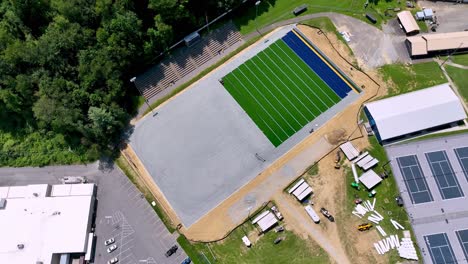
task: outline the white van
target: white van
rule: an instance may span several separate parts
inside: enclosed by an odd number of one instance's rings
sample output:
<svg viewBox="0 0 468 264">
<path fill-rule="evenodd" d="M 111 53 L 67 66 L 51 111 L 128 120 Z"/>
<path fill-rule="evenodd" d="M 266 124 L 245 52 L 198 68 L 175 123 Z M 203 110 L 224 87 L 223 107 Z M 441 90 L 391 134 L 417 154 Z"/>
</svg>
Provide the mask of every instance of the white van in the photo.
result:
<svg viewBox="0 0 468 264">
<path fill-rule="evenodd" d="M 63 177 L 61 180 L 63 184 L 76 184 L 87 183 L 87 178 L 83 176 L 72 176 L 68 177 Z"/>
</svg>

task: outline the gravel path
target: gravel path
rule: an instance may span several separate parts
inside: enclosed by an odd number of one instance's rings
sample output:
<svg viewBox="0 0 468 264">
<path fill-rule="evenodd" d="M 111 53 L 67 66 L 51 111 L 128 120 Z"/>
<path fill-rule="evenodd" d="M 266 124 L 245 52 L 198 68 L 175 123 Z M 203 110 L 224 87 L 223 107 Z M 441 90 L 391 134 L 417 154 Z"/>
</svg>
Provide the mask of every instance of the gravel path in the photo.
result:
<svg viewBox="0 0 468 264">
<path fill-rule="evenodd" d="M 305 211 L 301 208 L 300 204 L 285 197 L 285 193 L 276 197 L 275 201 L 286 220 L 290 224 L 287 226 L 291 226 L 291 224 L 296 228 L 304 232 L 319 244 L 329 255 L 337 263 L 344 264 L 350 262 L 345 252 L 341 246 L 341 243 L 334 243 L 323 233 L 322 229 L 309 218 Z M 322 216 L 322 221 L 326 221 Z M 315 208 L 315 209 L 318 214 L 317 208 Z"/>
</svg>

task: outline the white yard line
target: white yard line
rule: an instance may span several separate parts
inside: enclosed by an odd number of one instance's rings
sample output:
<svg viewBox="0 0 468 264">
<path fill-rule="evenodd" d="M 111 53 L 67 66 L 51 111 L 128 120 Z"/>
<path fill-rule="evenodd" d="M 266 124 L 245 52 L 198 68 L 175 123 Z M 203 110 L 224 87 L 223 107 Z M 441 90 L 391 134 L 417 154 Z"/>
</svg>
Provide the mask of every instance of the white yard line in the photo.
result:
<svg viewBox="0 0 468 264">
<path fill-rule="evenodd" d="M 308 124 L 309 120 L 303 114 L 289 98 L 289 97 L 284 94 L 281 90 L 281 89 L 276 86 L 271 80 L 271 79 L 267 77 L 265 73 L 259 69 L 255 62 L 252 59 L 252 64 L 261 72 L 277 91 L 279 91 L 284 98 L 298 111 L 307 122 Z M 263 86 L 267 88 L 268 89 L 263 82 L 261 82 Z M 254 76 L 258 79 L 257 75 L 255 73 Z M 250 68 L 249 71 L 251 71 Z M 312 115 L 314 114 L 312 113 L 311 113 Z M 247 65 L 246 66 L 247 68 Z M 275 97 L 276 99 L 276 96 Z"/>
<path fill-rule="evenodd" d="M 274 74 L 274 75 L 288 90 L 298 101 L 299 102 L 313 115 L 313 114 L 303 102 L 292 92 L 289 88 L 274 72 L 260 57 L 260 53 L 255 57 L 257 58 L 267 67 L 270 72 Z M 306 97 L 319 112 L 321 112 L 319 108 L 306 96 Z"/>
<path fill-rule="evenodd" d="M 297 120 L 291 112 L 289 112 L 289 109 L 281 103 L 281 101 L 272 93 L 258 77 L 247 65 L 247 63 L 244 64 L 247 69 L 257 79 L 262 85 L 262 86 L 266 88 L 266 89 L 275 99 L 286 111 L 287 112 L 297 121 L 295 122 L 298 123 L 302 128 L 303 124 Z M 307 122 L 307 118 L 304 117 L 306 116 L 303 116 L 306 120 Z M 277 87 L 275 86 L 274 86 L 275 88 Z M 261 91 L 259 90 L 258 90 L 259 92 Z M 302 115 L 302 113 L 300 114 Z"/>
<path fill-rule="evenodd" d="M 237 77 L 233 72 L 232 76 L 234 77 L 247 92 L 257 103 L 263 110 L 276 124 L 283 132 L 287 137 L 288 135 L 276 121 L 263 106 L 263 105 L 259 103 L 255 96 L 253 96 L 250 92 Z M 282 139 L 278 137 L 274 131 L 275 130 L 271 130 L 280 141 Z"/>
<path fill-rule="evenodd" d="M 281 114 L 271 102 L 267 99 L 263 93 L 259 91 L 249 78 L 244 74 L 241 68 L 238 68 L 238 71 L 245 77 L 255 90 L 259 92 L 259 93 L 267 102 L 274 110 L 288 125 L 291 129 L 295 130 L 293 126 L 289 123 L 287 119 L 285 118 Z M 296 121 L 298 122 L 297 119 Z"/>
<path fill-rule="evenodd" d="M 290 57 L 289 54 L 287 54 L 279 44 L 275 43 L 273 45 L 277 44 L 276 45 L 289 59 L 291 61 L 306 75 L 308 79 L 312 81 L 321 92 L 329 99 L 332 104 L 330 107 L 334 105 L 335 103 L 331 97 L 324 91 L 320 85 L 319 85 L 304 71 L 302 67 L 297 64 L 295 60 Z M 310 90 L 315 93 L 313 90 L 309 88 L 302 78 L 301 78 L 293 71 L 294 73 L 309 89 Z M 328 86 L 329 85 L 325 82 L 323 80 L 320 75 L 316 73 L 311 69 L 324 83 L 325 84 Z M 288 63 L 285 63 L 285 64 L 290 70 L 290 67 Z M 329 88 L 332 92 L 336 94 L 336 93 L 333 89 Z M 272 50 L 276 55 L 276 53 L 273 49 L 269 49 Z M 307 67 L 311 68 L 307 65 L 306 63 Z"/>
</svg>

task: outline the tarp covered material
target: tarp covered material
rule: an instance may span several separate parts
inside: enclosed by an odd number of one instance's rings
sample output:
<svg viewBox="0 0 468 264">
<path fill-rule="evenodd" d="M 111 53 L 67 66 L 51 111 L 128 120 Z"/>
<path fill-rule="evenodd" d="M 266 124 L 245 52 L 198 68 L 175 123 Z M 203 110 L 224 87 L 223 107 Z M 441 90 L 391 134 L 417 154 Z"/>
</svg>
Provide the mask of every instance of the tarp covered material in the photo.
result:
<svg viewBox="0 0 468 264">
<path fill-rule="evenodd" d="M 390 139 L 408 134 L 466 119 L 467 117 L 463 107 L 459 99 L 447 83 L 429 88 L 392 97 L 385 99 L 372 102 L 365 105 L 369 119 L 374 123 L 381 141 Z"/>
<path fill-rule="evenodd" d="M 300 202 L 301 201 L 307 196 L 313 192 L 312 188 L 310 186 L 301 193 L 297 196 L 297 198 Z"/>
<path fill-rule="evenodd" d="M 259 215 L 255 218 L 254 219 L 252 222 L 252 224 L 256 224 L 257 222 L 263 218 L 268 214 L 270 213 L 269 211 L 265 211 Z"/>
<path fill-rule="evenodd" d="M 273 225 L 277 223 L 278 220 L 276 218 L 273 213 L 269 212 L 268 213 L 268 214 L 257 222 L 262 231 L 265 231 L 272 227 Z"/>
<path fill-rule="evenodd" d="M 310 186 L 305 182 L 299 186 L 293 193 L 293 195 L 297 197 L 300 194 L 306 189 Z"/>
<path fill-rule="evenodd" d="M 352 160 L 355 158 L 359 155 L 359 151 L 353 146 L 351 142 L 347 142 L 341 145 L 340 144 L 340 148 L 348 159 L 348 160 Z"/>
<path fill-rule="evenodd" d="M 359 177 L 359 181 L 369 190 L 376 186 L 376 185 L 382 181 L 382 178 L 378 175 L 372 170 L 370 170 L 366 172 Z"/>
<path fill-rule="evenodd" d="M 304 181 L 305 180 L 301 178 L 293 187 L 289 189 L 288 193 L 290 194 L 298 188 Z"/>
<path fill-rule="evenodd" d="M 397 14 L 398 18 L 406 33 L 416 33 L 420 31 L 420 29 L 415 19 L 411 13 L 410 11 L 402 11 Z"/>
</svg>

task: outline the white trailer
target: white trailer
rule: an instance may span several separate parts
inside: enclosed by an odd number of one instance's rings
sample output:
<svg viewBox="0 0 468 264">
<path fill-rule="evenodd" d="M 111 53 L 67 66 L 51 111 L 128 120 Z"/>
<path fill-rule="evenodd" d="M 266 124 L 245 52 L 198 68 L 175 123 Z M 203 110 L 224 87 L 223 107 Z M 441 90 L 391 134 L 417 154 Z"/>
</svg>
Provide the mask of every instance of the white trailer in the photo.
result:
<svg viewBox="0 0 468 264">
<path fill-rule="evenodd" d="M 314 222 L 318 224 L 320 221 L 320 219 L 318 215 L 314 210 L 311 205 L 307 205 L 306 207 L 305 205 L 305 209 L 308 214 Z"/>
</svg>

